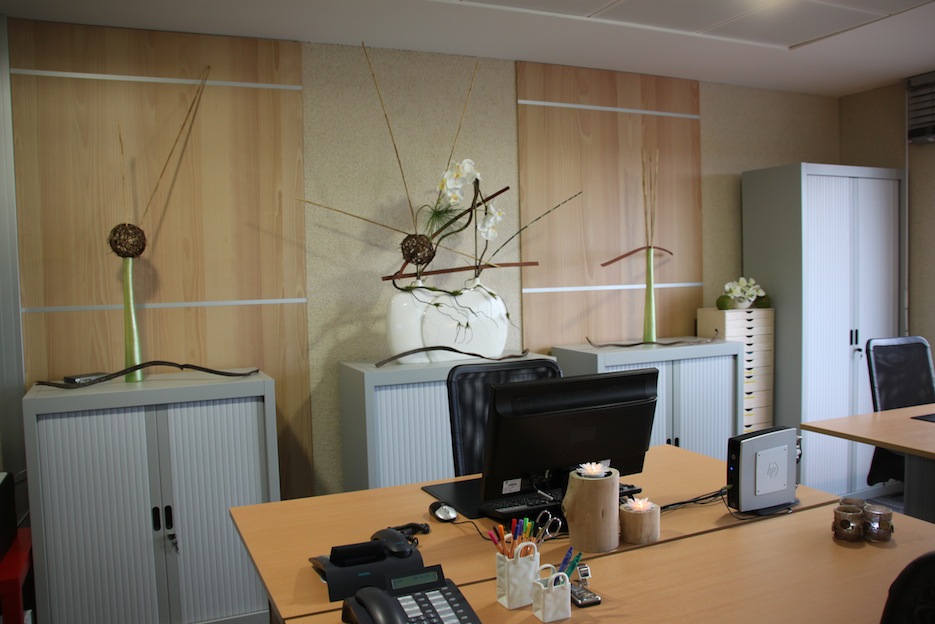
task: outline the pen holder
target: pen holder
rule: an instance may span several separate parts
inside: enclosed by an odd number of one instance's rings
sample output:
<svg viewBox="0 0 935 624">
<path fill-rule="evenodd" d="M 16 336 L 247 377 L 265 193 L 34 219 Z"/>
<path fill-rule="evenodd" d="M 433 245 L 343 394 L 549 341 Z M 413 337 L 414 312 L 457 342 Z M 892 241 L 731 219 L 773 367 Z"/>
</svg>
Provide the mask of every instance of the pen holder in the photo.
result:
<svg viewBox="0 0 935 624">
<path fill-rule="evenodd" d="M 584 552 L 599 553 L 613 550 L 619 546 L 620 532 L 619 503 L 619 471 L 611 467 L 603 477 L 586 477 L 573 470 L 570 474 L 567 490 L 562 502 L 562 508 L 567 520 L 571 545 Z"/>
<path fill-rule="evenodd" d="M 540 555 L 535 542 L 524 542 L 517 545 L 511 558 L 499 552 L 496 556 L 496 584 L 497 600 L 500 604 L 508 609 L 515 609 L 532 604 L 532 590 L 533 584 L 537 577 L 537 571 L 539 567 Z"/>
<path fill-rule="evenodd" d="M 532 595 L 533 613 L 541 622 L 552 622 L 568 618 L 571 614 L 571 594 L 568 576 L 563 572 L 556 572 L 556 568 L 550 564 L 545 564 L 540 567 L 537 574 L 538 578 L 531 583 Z M 541 577 L 544 570 L 549 572 L 548 577 Z"/>
</svg>

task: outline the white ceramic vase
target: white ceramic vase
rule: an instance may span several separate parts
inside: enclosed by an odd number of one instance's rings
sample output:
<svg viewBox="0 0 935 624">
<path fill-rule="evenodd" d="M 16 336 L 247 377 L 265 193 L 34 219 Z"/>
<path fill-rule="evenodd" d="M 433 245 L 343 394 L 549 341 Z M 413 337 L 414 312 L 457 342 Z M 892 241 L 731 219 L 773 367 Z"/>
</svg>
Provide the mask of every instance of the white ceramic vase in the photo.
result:
<svg viewBox="0 0 935 624">
<path fill-rule="evenodd" d="M 391 298 L 387 319 L 387 337 L 393 355 L 417 348 L 439 346 L 454 348 L 464 353 L 441 350 L 428 351 L 399 358 L 400 363 L 440 362 L 471 358 L 466 352 L 493 359 L 502 355 L 507 340 L 508 322 L 506 306 L 498 295 L 482 285 L 478 279 L 474 277 L 456 297 L 445 293 L 437 294 L 421 287 L 422 282 L 414 282 L 412 291 L 398 293 Z"/>
</svg>

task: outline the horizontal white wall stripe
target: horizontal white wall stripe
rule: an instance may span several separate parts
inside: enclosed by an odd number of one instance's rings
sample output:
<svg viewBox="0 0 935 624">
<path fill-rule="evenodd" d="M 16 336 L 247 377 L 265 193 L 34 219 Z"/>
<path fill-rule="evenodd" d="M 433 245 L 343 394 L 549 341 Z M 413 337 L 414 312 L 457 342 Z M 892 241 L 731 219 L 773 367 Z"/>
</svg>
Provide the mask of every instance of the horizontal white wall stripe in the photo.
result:
<svg viewBox="0 0 935 624">
<path fill-rule="evenodd" d="M 521 293 L 528 294 L 566 292 L 600 291 L 619 290 L 645 290 L 645 284 L 622 284 L 618 285 L 579 286 L 559 287 L 533 288 L 523 288 Z M 692 282 L 688 283 L 659 283 L 655 284 L 655 289 L 672 288 L 700 287 L 703 286 L 703 282 Z"/>
<path fill-rule="evenodd" d="M 141 304 L 134 306 L 138 309 L 192 308 L 205 307 L 219 307 L 264 305 L 307 304 L 307 298 L 287 298 L 281 299 L 239 300 L 192 302 L 176 302 Z M 70 306 L 39 307 L 35 308 L 22 308 L 21 313 L 73 312 L 113 310 L 122 310 L 124 306 L 120 304 L 110 304 L 106 305 Z"/>
<path fill-rule="evenodd" d="M 19 69 L 12 68 L 10 74 L 19 75 L 25 75 L 92 80 L 101 80 L 135 82 L 200 85 L 201 79 L 190 79 L 123 75 L 75 72 Z M 217 81 L 207 80 L 206 86 L 219 86 L 245 88 L 290 90 L 302 91 L 301 85 L 223 81 Z"/>
<path fill-rule="evenodd" d="M 627 108 L 581 104 L 527 100 L 520 99 L 516 102 L 521 105 L 538 106 L 575 109 L 636 114 L 655 116 L 672 117 L 690 119 L 700 119 L 700 114 L 690 114 Z"/>
</svg>

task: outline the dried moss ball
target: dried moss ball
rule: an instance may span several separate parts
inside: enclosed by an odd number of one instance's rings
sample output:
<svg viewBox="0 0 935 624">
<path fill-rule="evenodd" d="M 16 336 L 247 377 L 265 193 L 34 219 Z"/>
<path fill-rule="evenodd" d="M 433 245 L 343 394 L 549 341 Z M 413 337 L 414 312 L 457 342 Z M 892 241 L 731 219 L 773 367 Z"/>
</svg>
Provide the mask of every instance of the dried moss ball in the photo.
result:
<svg viewBox="0 0 935 624">
<path fill-rule="evenodd" d="M 427 264 L 435 257 L 435 250 L 430 240 L 426 235 L 420 234 L 410 234 L 405 237 L 401 244 L 401 250 L 404 260 L 412 264 L 419 266 Z"/>
<path fill-rule="evenodd" d="M 146 238 L 142 229 L 132 224 L 125 223 L 116 225 L 111 231 L 108 238 L 109 244 L 114 253 L 123 258 L 137 258 L 142 254 L 146 246 Z"/>
</svg>

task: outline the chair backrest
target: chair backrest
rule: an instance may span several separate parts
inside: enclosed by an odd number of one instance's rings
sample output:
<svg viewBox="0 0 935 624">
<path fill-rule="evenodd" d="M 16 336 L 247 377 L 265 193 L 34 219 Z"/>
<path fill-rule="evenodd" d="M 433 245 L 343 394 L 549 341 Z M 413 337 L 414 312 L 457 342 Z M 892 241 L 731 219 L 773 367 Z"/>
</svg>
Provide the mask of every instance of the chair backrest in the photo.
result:
<svg viewBox="0 0 935 624">
<path fill-rule="evenodd" d="M 902 337 L 871 339 L 867 341 L 868 367 L 874 411 L 878 411 L 931 403 L 935 403 L 935 374 L 929 343 L 921 336 L 906 336 Z"/>
<path fill-rule="evenodd" d="M 451 434 L 455 476 L 482 472 L 483 464 L 486 428 L 491 385 L 547 378 L 562 377 L 562 370 L 555 361 L 548 359 L 525 359 L 499 362 L 474 363 L 455 366 L 450 370 L 447 380 L 447 386 L 450 412 Z"/>
<path fill-rule="evenodd" d="M 908 564 L 894 581 L 890 587 L 880 624 L 918 624 L 935 622 L 935 552 L 930 552 L 920 556 Z"/>
</svg>

